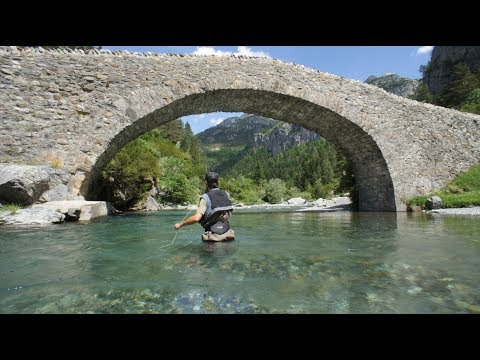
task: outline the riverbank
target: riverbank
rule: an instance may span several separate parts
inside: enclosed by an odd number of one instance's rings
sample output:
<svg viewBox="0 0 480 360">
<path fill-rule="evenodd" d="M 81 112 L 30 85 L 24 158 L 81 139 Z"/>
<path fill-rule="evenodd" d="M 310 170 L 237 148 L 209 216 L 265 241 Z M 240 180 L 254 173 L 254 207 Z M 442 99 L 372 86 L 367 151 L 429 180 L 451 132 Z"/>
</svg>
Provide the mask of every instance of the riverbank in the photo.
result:
<svg viewBox="0 0 480 360">
<path fill-rule="evenodd" d="M 309 202 L 301 198 L 293 198 L 281 203 L 275 204 L 271 204 L 267 203 L 246 205 L 241 203 L 233 204 L 235 210 L 240 209 L 281 209 L 298 208 L 294 211 L 326 211 L 351 210 L 351 200 L 347 197 L 336 197 L 331 199 L 318 199 L 312 202 Z M 198 205 L 193 205 L 164 205 L 161 210 L 196 210 Z"/>
<path fill-rule="evenodd" d="M 459 208 L 452 208 L 438 209 L 426 211 L 424 212 L 432 214 L 451 215 L 461 215 L 476 216 L 480 216 L 480 206 L 475 206 L 477 207 Z"/>
<path fill-rule="evenodd" d="M 26 225 L 53 224 L 62 223 L 66 221 L 88 221 L 94 218 L 110 215 L 117 213 L 109 204 L 102 202 L 94 205 L 100 209 L 92 208 L 91 203 L 98 203 L 96 202 L 65 201 L 67 202 L 52 202 L 49 204 L 35 205 L 30 208 L 24 209 L 20 209 L 14 212 L 0 210 L 0 225 Z M 300 203 L 294 201 L 275 204 L 256 204 L 250 205 L 238 204 L 234 204 L 234 210 L 274 210 L 289 209 L 296 212 L 319 212 L 352 211 L 350 199 L 346 197 L 341 197 L 330 200 Z M 422 212 L 439 216 L 443 215 L 466 216 L 480 216 L 480 206 L 478 207 L 437 209 L 433 210 L 423 210 Z M 192 212 L 197 209 L 197 205 L 171 205 L 163 207 L 160 211 L 165 210 L 189 210 Z M 62 203 L 62 206 L 57 206 L 57 203 Z"/>
</svg>

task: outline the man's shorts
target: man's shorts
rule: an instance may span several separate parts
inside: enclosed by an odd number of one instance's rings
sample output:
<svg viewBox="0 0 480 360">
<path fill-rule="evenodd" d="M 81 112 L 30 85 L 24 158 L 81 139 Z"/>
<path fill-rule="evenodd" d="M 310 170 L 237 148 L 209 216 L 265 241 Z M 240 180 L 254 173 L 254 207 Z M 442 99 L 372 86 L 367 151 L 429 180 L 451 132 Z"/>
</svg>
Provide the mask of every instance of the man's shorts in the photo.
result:
<svg viewBox="0 0 480 360">
<path fill-rule="evenodd" d="M 229 241 L 234 240 L 235 236 L 234 231 L 233 229 L 229 229 L 228 231 L 223 234 L 217 234 L 210 231 L 204 232 L 202 235 L 202 240 L 205 241 Z"/>
</svg>

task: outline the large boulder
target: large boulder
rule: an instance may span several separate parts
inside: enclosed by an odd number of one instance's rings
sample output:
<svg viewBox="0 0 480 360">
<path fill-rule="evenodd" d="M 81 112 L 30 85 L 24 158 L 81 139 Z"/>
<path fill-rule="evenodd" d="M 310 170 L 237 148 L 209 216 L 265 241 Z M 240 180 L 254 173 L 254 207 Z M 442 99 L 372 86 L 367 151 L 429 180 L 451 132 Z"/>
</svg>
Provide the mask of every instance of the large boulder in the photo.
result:
<svg viewBox="0 0 480 360">
<path fill-rule="evenodd" d="M 441 198 L 437 196 L 433 196 L 433 197 L 427 199 L 425 205 L 429 210 L 438 209 L 442 208 L 443 204 L 443 202 Z"/>
<path fill-rule="evenodd" d="M 306 203 L 306 200 L 300 197 L 295 197 L 297 198 L 292 198 L 286 201 L 290 205 L 298 206 L 303 205 Z"/>
<path fill-rule="evenodd" d="M 106 216 L 112 213 L 113 208 L 103 201 L 81 201 L 77 200 L 75 201 L 54 201 L 32 205 L 32 208 L 41 208 L 54 210 L 65 215 L 69 221 L 88 221 L 92 219 Z"/>
<path fill-rule="evenodd" d="M 65 218 L 65 215 L 53 209 L 39 208 L 29 208 L 27 209 L 21 209 L 17 210 L 17 212 L 13 214 L 9 211 L 0 212 L 0 225 L 32 225 L 30 224 L 40 225 L 60 223 L 64 222 Z"/>
<path fill-rule="evenodd" d="M 342 205 L 350 205 L 351 203 L 351 199 L 349 197 L 345 196 L 341 197 L 336 197 L 332 198 L 333 203 L 334 201 L 335 206 Z"/>
<path fill-rule="evenodd" d="M 313 206 L 318 207 L 330 207 L 335 205 L 334 201 L 332 200 L 321 198 L 319 198 L 313 202 Z"/>
<path fill-rule="evenodd" d="M 130 208 L 129 210 L 134 211 L 156 211 L 161 209 L 160 205 L 158 203 L 153 196 L 149 195 L 143 199 Z"/>
<path fill-rule="evenodd" d="M 24 206 L 33 204 L 37 202 L 43 202 L 55 200 L 83 200 L 83 197 L 79 196 L 70 192 L 67 185 L 70 178 L 70 174 L 64 170 L 42 165 L 21 165 L 0 163 L 0 201 L 17 204 Z"/>
</svg>

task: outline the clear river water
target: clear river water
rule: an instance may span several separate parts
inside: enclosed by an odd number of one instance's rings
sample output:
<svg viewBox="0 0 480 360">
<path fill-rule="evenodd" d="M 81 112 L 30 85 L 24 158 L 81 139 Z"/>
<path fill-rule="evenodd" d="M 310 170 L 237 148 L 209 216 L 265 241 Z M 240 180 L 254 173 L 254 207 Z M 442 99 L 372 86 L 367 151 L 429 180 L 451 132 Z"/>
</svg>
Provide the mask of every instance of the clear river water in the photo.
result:
<svg viewBox="0 0 480 360">
<path fill-rule="evenodd" d="M 188 210 L 168 210 L 151 213 L 125 214 L 83 224 L 71 223 L 38 227 L 0 227 L 0 314 L 128 313 L 183 314 L 265 313 L 304 314 L 380 314 L 480 313 L 480 222 L 478 217 L 414 213 L 359 213 L 347 211 L 323 212 L 284 210 L 244 210 L 235 210 L 231 222 L 237 238 L 229 243 L 202 243 L 201 238 L 202 227 L 196 224 L 184 227 L 175 234 L 174 225 L 187 214 Z"/>
</svg>

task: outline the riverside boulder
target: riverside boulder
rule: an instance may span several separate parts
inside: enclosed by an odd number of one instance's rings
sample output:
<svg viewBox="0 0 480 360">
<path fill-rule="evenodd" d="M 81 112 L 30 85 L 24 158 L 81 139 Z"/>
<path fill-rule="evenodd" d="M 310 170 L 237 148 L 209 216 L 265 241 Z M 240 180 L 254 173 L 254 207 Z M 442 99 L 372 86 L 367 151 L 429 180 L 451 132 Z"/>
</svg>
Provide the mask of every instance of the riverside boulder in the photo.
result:
<svg viewBox="0 0 480 360">
<path fill-rule="evenodd" d="M 0 163 L 0 201 L 25 206 L 40 202 L 63 200 L 84 200 L 83 196 L 78 196 L 70 191 L 68 185 L 71 178 L 70 174 L 64 170 L 46 165 L 21 165 L 6 163 Z"/>
</svg>

